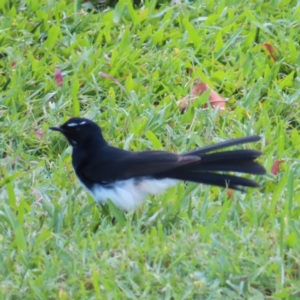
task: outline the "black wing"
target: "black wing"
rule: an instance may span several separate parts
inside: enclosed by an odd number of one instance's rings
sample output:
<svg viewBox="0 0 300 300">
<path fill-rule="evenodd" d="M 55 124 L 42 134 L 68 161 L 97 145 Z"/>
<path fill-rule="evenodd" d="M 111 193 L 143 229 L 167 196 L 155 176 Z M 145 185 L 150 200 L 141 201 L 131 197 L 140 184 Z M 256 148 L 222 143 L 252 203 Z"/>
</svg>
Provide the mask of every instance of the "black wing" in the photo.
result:
<svg viewBox="0 0 300 300">
<path fill-rule="evenodd" d="M 182 156 L 172 153 L 161 151 L 151 151 L 133 152 L 127 151 L 113 147 L 108 146 L 93 155 L 91 154 L 85 159 L 80 159 L 80 165 L 76 165 L 76 162 L 73 162 L 77 174 L 81 180 L 92 182 L 107 183 L 114 182 L 114 181 L 127 179 L 135 177 L 154 176 L 159 173 L 165 172 L 201 160 L 198 156 L 189 155 L 187 156 Z M 89 158 L 96 157 L 93 161 Z"/>
<path fill-rule="evenodd" d="M 261 175 L 266 172 L 263 166 L 255 161 L 262 153 L 258 151 L 245 149 L 216 152 L 218 150 L 231 146 L 258 141 L 260 138 L 257 136 L 252 136 L 239 139 L 231 140 L 179 155 L 173 153 L 158 151 L 131 152 L 108 146 L 103 147 L 100 151 L 91 152 L 84 158 L 76 154 L 78 164 L 73 160 L 75 170 L 79 178 L 88 185 L 96 182 L 106 184 L 119 180 L 129 179 L 135 177 L 152 176 L 158 179 L 168 178 L 214 185 L 236 189 L 240 189 L 240 186 L 251 187 L 259 187 L 255 181 L 245 178 L 224 173 L 222 172 L 236 172 Z M 92 160 L 91 157 L 97 158 Z M 83 151 L 80 153 L 87 153 Z"/>
</svg>

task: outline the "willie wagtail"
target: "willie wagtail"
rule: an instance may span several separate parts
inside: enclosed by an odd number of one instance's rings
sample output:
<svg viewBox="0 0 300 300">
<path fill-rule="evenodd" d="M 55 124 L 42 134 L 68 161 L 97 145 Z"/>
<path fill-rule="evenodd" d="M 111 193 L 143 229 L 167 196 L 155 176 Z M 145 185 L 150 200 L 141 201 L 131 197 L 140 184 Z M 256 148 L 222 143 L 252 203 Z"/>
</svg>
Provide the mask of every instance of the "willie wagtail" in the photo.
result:
<svg viewBox="0 0 300 300">
<path fill-rule="evenodd" d="M 244 187 L 259 187 L 255 181 L 245 178 L 217 172 L 237 172 L 261 175 L 266 173 L 265 168 L 254 160 L 261 155 L 261 151 L 241 149 L 218 152 L 216 150 L 236 145 L 259 141 L 260 136 L 251 136 L 227 141 L 178 155 L 173 153 L 161 151 L 153 151 L 131 152 L 110 146 L 104 139 L 100 127 L 92 121 L 84 118 L 72 118 L 60 126 L 49 128 L 61 132 L 67 139 L 73 148 L 72 161 L 75 172 L 81 183 L 99 204 L 104 204 L 109 198 L 120 210 L 131 211 L 137 208 L 149 194 L 155 194 L 160 193 L 181 181 L 189 181 L 240 190 Z"/>
</svg>

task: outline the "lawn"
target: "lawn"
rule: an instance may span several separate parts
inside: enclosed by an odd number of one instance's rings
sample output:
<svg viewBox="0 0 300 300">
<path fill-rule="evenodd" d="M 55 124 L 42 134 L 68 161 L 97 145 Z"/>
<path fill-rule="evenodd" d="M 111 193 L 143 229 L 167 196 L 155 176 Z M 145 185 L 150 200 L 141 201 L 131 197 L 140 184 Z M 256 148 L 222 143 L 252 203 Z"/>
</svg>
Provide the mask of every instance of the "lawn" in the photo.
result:
<svg viewBox="0 0 300 300">
<path fill-rule="evenodd" d="M 182 0 L 172 4 L 155 5 L 157 1 L 148 0 L 139 8 L 133 8 L 130 0 L 120 0 L 116 7 L 98 11 L 91 10 L 90 4 L 67 0 L 1 0 L 0 5 L 0 277 L 0 299 L 253 299 L 300 299 L 300 76 L 300 1 L 278 0 L 268 1 L 198 0 L 192 3 Z M 254 178 L 262 185 L 259 189 L 248 189 L 247 193 L 232 192 L 216 187 L 182 183 L 163 194 L 149 198 L 137 212 L 123 216 L 114 208 L 99 208 L 81 187 L 72 169 L 71 148 L 62 136 L 49 130 L 50 126 L 61 124 L 73 115 L 91 118 L 102 127 L 104 136 L 112 145 L 129 150 L 162 149 L 179 153 L 232 138 L 258 134 L 262 137 L 261 142 L 245 146 L 263 151 L 260 161 L 268 171 L 266 176 Z M 223 110 L 207 105 L 209 92 L 202 93 L 183 113 L 176 102 L 191 94 L 196 81 L 205 82 L 227 101 Z M 117 216 L 117 222 L 112 223 L 112 216 Z"/>
</svg>

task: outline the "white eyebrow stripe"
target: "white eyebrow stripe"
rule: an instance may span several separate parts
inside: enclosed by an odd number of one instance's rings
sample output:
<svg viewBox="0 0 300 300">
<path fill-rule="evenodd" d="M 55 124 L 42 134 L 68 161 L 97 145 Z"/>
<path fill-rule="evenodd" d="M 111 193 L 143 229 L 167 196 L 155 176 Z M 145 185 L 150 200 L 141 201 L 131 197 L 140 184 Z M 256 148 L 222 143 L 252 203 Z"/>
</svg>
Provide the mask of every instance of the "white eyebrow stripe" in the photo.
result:
<svg viewBox="0 0 300 300">
<path fill-rule="evenodd" d="M 86 121 L 82 121 L 82 122 L 78 124 L 80 125 L 86 124 Z"/>
<path fill-rule="evenodd" d="M 80 125 L 77 123 L 70 123 L 66 125 L 69 127 L 72 127 Z"/>
</svg>

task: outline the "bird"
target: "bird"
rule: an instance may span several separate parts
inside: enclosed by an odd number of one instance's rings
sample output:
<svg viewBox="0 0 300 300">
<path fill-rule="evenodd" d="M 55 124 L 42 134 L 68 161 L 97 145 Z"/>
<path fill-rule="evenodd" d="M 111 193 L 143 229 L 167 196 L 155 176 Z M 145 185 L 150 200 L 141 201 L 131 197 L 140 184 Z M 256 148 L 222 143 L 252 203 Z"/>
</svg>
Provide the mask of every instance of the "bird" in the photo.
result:
<svg viewBox="0 0 300 300">
<path fill-rule="evenodd" d="M 267 172 L 262 165 L 255 161 L 262 153 L 256 150 L 248 149 L 242 149 L 218 151 L 228 147 L 260 141 L 260 136 L 256 135 L 229 140 L 180 154 L 163 151 L 144 151 L 134 152 L 125 150 L 109 145 L 102 135 L 102 131 L 98 124 L 86 118 L 73 117 L 60 126 L 50 127 L 50 129 L 62 133 L 66 138 L 72 147 L 72 165 L 80 182 L 97 203 L 103 205 L 110 199 L 120 210 L 127 212 L 136 210 L 144 201 L 148 195 L 161 193 L 182 181 L 204 184 L 243 191 L 245 187 L 259 188 L 258 183 L 250 179 L 228 173 L 232 172 L 245 173 L 255 175 L 262 175 Z"/>
</svg>

